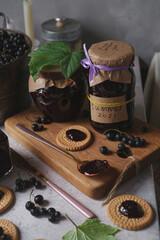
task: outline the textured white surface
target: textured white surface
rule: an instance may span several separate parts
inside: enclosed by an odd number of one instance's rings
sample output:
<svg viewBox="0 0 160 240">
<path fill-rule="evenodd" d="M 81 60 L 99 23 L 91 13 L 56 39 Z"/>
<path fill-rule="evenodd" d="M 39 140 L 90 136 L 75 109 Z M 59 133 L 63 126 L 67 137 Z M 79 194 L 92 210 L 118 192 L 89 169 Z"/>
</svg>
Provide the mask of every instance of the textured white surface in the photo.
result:
<svg viewBox="0 0 160 240">
<path fill-rule="evenodd" d="M 42 194 L 47 201 L 46 207 L 54 207 L 62 213 L 62 219 L 56 224 L 50 223 L 46 217 L 38 218 L 33 217 L 25 208 L 25 204 L 29 199 L 31 188 L 22 193 L 15 192 L 15 203 L 10 210 L 1 215 L 1 217 L 10 220 L 18 227 L 20 234 L 22 240 L 42 239 L 51 240 L 60 240 L 64 234 L 75 228 L 70 221 L 65 216 L 66 212 L 72 220 L 79 226 L 86 218 L 68 203 L 53 191 L 50 187 L 46 186 L 44 190 L 35 190 L 33 195 Z M 82 193 L 51 169 L 44 164 L 37 158 L 9 137 L 10 146 L 18 152 L 40 170 L 51 180 L 70 194 L 95 213 L 101 222 L 114 226 L 109 220 L 106 214 L 106 206 L 102 207 L 101 204 L 103 200 L 95 200 L 88 197 Z M 124 194 L 132 194 L 144 198 L 149 203 L 150 203 L 156 213 L 156 204 L 155 200 L 154 187 L 152 179 L 151 168 L 148 168 L 142 173 L 120 186 L 115 195 Z M 134 240 L 132 239 L 140 240 L 144 239 L 155 240 L 159 240 L 159 231 L 157 215 L 155 213 L 155 218 L 153 222 L 149 227 L 139 231 L 130 231 L 122 229 L 116 234 L 117 240 Z M 14 193 L 15 181 L 19 173 L 22 179 L 29 179 L 31 176 L 15 167 L 11 173 L 3 179 L 1 181 L 1 185 L 9 187 Z"/>
</svg>

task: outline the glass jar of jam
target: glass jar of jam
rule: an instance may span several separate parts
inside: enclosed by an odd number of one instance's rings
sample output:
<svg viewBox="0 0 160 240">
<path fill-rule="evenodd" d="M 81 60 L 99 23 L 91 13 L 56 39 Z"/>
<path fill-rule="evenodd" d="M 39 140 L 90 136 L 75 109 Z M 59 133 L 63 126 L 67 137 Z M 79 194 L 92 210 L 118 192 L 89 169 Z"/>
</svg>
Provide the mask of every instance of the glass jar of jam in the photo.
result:
<svg viewBox="0 0 160 240">
<path fill-rule="evenodd" d="M 92 75 L 90 70 L 89 79 L 89 93 L 88 98 L 90 101 L 91 123 L 94 129 L 102 133 L 109 129 L 116 129 L 125 130 L 130 127 L 133 122 L 134 118 L 134 114 L 135 78 L 134 73 L 132 68 L 134 56 L 134 51 L 133 47 L 126 43 L 117 41 L 105 41 L 92 45 L 88 52 L 88 57 L 91 62 L 90 68 L 94 68 Z M 98 72 L 95 74 L 96 70 Z"/>
<path fill-rule="evenodd" d="M 41 112 L 55 122 L 63 122 L 67 121 L 72 120 L 77 117 L 80 111 L 84 101 L 86 94 L 86 80 L 84 71 L 78 70 L 75 72 L 69 80 L 64 79 L 63 75 L 58 69 L 54 69 L 51 71 L 41 71 L 38 78 L 35 83 L 30 76 L 29 84 L 29 88 L 32 97 L 36 105 Z"/>
<path fill-rule="evenodd" d="M 8 138 L 5 133 L 0 130 L 0 178 L 6 175 L 12 170 L 12 166 L 10 152 Z"/>
</svg>

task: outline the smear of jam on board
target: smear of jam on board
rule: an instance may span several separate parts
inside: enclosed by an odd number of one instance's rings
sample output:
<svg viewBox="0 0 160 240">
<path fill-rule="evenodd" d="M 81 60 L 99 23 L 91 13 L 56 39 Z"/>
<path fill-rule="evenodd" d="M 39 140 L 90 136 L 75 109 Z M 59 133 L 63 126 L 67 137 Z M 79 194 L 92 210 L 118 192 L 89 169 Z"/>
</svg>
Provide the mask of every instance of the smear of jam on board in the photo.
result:
<svg viewBox="0 0 160 240">
<path fill-rule="evenodd" d="M 77 129 L 69 129 L 71 130 L 67 130 L 66 133 L 66 137 L 71 140 L 76 142 L 81 141 L 82 141 L 86 138 L 86 134 L 83 132 Z"/>
<path fill-rule="evenodd" d="M 132 200 L 127 200 L 123 202 L 122 203 L 119 208 L 120 213 L 129 218 L 141 218 L 144 214 L 144 213 L 140 205 L 136 202 Z"/>
</svg>

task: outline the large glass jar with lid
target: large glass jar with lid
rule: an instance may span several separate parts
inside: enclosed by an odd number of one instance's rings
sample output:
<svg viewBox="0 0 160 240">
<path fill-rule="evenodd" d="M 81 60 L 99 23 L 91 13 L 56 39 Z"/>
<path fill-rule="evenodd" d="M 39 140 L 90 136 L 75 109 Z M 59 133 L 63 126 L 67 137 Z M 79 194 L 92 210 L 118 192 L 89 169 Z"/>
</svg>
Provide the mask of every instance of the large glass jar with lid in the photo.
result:
<svg viewBox="0 0 160 240">
<path fill-rule="evenodd" d="M 134 56 L 134 50 L 132 46 L 124 42 L 110 40 L 94 44 L 90 48 L 87 54 L 87 59 L 89 63 L 90 70 L 89 79 L 89 92 L 88 96 L 90 103 L 91 123 L 94 129 L 102 133 L 109 129 L 116 129 L 125 130 L 130 127 L 133 122 L 134 118 L 134 108 L 135 86 L 135 78 L 134 73 L 132 68 L 133 64 Z"/>
<path fill-rule="evenodd" d="M 72 120 L 76 118 L 80 112 L 86 95 L 86 76 L 83 69 L 79 68 L 67 81 L 61 71 L 57 68 L 53 68 L 51 70 L 41 70 L 35 83 L 30 75 L 29 84 L 29 90 L 34 101 L 37 107 L 44 115 L 48 117 L 54 122 L 64 122 Z"/>
<path fill-rule="evenodd" d="M 81 37 L 82 31 L 81 24 L 77 21 L 73 19 L 67 18 L 52 18 L 54 19 L 50 19 L 41 24 L 42 36 L 42 45 L 46 43 L 49 43 L 53 41 L 60 41 L 67 42 L 70 46 L 73 51 L 81 50 Z"/>
</svg>

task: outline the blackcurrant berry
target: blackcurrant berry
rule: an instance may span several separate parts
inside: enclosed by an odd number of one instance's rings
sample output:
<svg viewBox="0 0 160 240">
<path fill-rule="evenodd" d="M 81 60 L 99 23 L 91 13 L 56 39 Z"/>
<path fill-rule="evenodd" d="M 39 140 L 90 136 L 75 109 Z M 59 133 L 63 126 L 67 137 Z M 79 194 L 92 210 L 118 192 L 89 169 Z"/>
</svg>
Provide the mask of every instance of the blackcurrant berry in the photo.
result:
<svg viewBox="0 0 160 240">
<path fill-rule="evenodd" d="M 136 137 L 135 140 L 136 141 L 140 141 L 140 137 Z"/>
<path fill-rule="evenodd" d="M 102 146 L 101 148 L 100 146 L 100 152 L 103 154 L 107 154 L 108 152 L 108 148 L 106 146 Z"/>
<path fill-rule="evenodd" d="M 39 129 L 38 125 L 36 124 L 32 124 L 32 128 L 34 131 L 38 131 Z"/>
<path fill-rule="evenodd" d="M 42 183 L 38 181 L 36 181 L 34 185 L 36 189 L 38 189 L 42 188 Z"/>
<path fill-rule="evenodd" d="M 49 215 L 48 218 L 49 221 L 53 223 L 57 220 L 56 219 L 54 215 Z"/>
<path fill-rule="evenodd" d="M 40 131 L 44 130 L 44 126 L 42 125 L 39 126 L 39 131 Z"/>
<path fill-rule="evenodd" d="M 19 178 L 15 180 L 15 184 L 18 185 L 22 184 L 23 182 L 24 181 L 20 178 Z"/>
<path fill-rule="evenodd" d="M 146 132 L 148 131 L 148 128 L 145 126 L 144 125 L 141 129 L 141 131 L 145 133 Z"/>
<path fill-rule="evenodd" d="M 35 205 L 33 205 L 35 204 L 30 201 L 28 201 L 27 203 L 26 201 L 25 207 L 28 211 L 29 210 L 33 209 Z"/>
<path fill-rule="evenodd" d="M 41 123 L 41 118 L 40 117 L 36 117 L 35 120 L 36 123 Z"/>
<path fill-rule="evenodd" d="M 59 211 L 56 211 L 55 214 L 55 218 L 60 218 L 61 214 Z"/>
<path fill-rule="evenodd" d="M 22 192 L 23 190 L 23 189 L 22 185 L 16 185 L 15 187 L 15 191 L 18 192 Z"/>
<path fill-rule="evenodd" d="M 111 140 L 112 141 L 116 140 L 115 139 L 115 133 L 114 133 L 110 131 L 106 134 L 107 139 Z"/>
<path fill-rule="evenodd" d="M 36 208 L 32 208 L 30 211 L 31 215 L 36 216 L 36 217 L 41 215 L 40 214 L 39 208 L 35 207 Z"/>
<path fill-rule="evenodd" d="M 123 137 L 123 134 L 119 133 L 118 132 L 115 136 L 115 138 L 117 141 L 121 141 Z"/>
<path fill-rule="evenodd" d="M 141 146 L 140 141 L 135 141 L 135 145 L 136 147 L 140 147 Z"/>
<path fill-rule="evenodd" d="M 38 195 L 34 197 L 34 202 L 41 205 L 42 204 L 43 204 L 44 199 L 42 195 Z"/>
<path fill-rule="evenodd" d="M 122 140 L 123 143 L 128 144 L 128 139 L 129 141 L 128 137 L 123 137 Z"/>
<path fill-rule="evenodd" d="M 118 145 L 118 149 L 123 150 L 125 148 L 125 144 L 123 143 L 119 143 Z"/>
<path fill-rule="evenodd" d="M 141 139 L 140 142 L 141 146 L 144 146 L 146 142 L 146 140 L 145 139 Z"/>
<path fill-rule="evenodd" d="M 23 185 L 24 189 L 28 189 L 30 186 L 30 184 L 28 180 L 24 180 L 23 183 Z"/>
<path fill-rule="evenodd" d="M 48 214 L 53 215 L 55 214 L 56 210 L 55 209 L 51 207 L 52 208 L 50 208 L 47 210 Z"/>
<path fill-rule="evenodd" d="M 131 147 L 135 147 L 135 140 L 129 139 L 128 141 L 128 145 Z"/>
<path fill-rule="evenodd" d="M 29 183 L 32 185 L 34 185 L 36 183 L 36 179 L 37 178 L 33 177 L 29 179 Z"/>
<path fill-rule="evenodd" d="M 40 211 L 40 215 L 44 216 L 44 214 L 45 216 L 48 212 L 46 208 L 40 208 L 39 211 Z"/>
<path fill-rule="evenodd" d="M 48 120 L 49 119 L 45 116 L 41 118 L 41 123 L 46 124 L 47 124 Z"/>
</svg>

